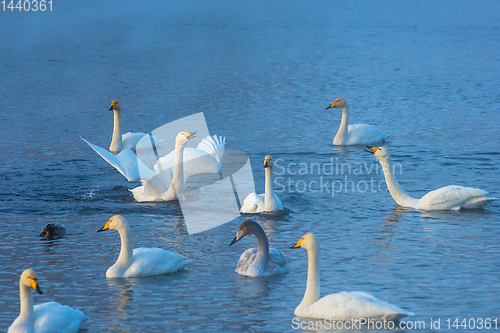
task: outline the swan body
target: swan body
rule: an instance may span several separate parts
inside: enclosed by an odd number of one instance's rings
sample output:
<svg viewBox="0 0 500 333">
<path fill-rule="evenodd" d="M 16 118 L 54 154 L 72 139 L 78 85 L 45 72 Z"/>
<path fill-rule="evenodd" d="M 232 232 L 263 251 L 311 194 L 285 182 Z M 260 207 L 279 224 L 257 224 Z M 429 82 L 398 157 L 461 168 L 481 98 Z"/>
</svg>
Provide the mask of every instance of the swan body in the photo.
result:
<svg viewBox="0 0 500 333">
<path fill-rule="evenodd" d="M 406 316 L 413 316 L 413 313 L 407 311 L 397 306 L 377 298 L 369 293 L 357 291 L 351 292 L 342 292 L 328 295 L 320 299 L 319 258 L 319 242 L 316 236 L 311 233 L 307 233 L 291 248 L 305 248 L 308 252 L 308 272 L 307 285 L 303 300 L 296 308 L 294 314 L 301 317 L 340 320 L 347 320 L 365 318 L 375 320 L 379 320 L 396 321 Z"/>
<path fill-rule="evenodd" d="M 74 309 L 66 305 L 62 305 L 56 302 L 47 302 L 33 306 L 33 297 L 30 289 L 35 290 L 38 294 L 43 294 L 39 287 L 36 272 L 32 269 L 27 269 L 21 274 L 20 283 L 21 312 L 9 328 L 7 333 L 70 333 L 77 332 L 84 321 L 89 320 L 81 311 Z"/>
<path fill-rule="evenodd" d="M 163 157 L 158 160 L 154 167 L 154 176 L 142 181 L 142 185 L 131 190 L 136 201 L 140 202 L 149 201 L 164 201 L 175 200 L 179 198 L 183 198 L 182 193 L 187 180 L 192 176 L 205 173 L 221 174 L 221 165 L 225 147 L 225 138 L 215 136 L 208 136 L 201 141 L 196 148 L 185 147 L 186 143 L 193 138 L 195 133 L 191 134 L 186 132 L 182 132 L 177 135 L 174 151 Z"/>
<path fill-rule="evenodd" d="M 377 143 L 385 141 L 390 135 L 373 125 L 361 124 L 356 124 L 348 125 L 349 121 L 349 110 L 348 105 L 344 98 L 339 97 L 329 106 L 326 109 L 338 107 L 342 108 L 342 119 L 340 127 L 333 141 L 333 145 L 363 145 L 373 143 Z"/>
<path fill-rule="evenodd" d="M 245 199 L 243 204 L 240 210 L 241 213 L 250 213 L 271 212 L 282 211 L 283 207 L 282 203 L 278 196 L 274 192 L 272 186 L 272 169 L 273 165 L 271 156 L 267 155 L 264 160 L 265 176 L 265 193 L 263 194 L 250 193 Z"/>
<path fill-rule="evenodd" d="M 67 230 L 64 224 L 58 223 L 49 223 L 44 226 L 40 232 L 39 236 L 41 237 L 45 237 L 50 239 L 59 237 L 63 236 L 67 234 Z"/>
<path fill-rule="evenodd" d="M 371 150 L 366 150 L 373 154 L 379 161 L 382 166 L 389 191 L 391 195 L 398 205 L 415 209 L 432 211 L 433 210 L 455 210 L 480 208 L 498 199 L 488 196 L 488 192 L 480 189 L 455 185 L 446 186 L 432 191 L 426 194 L 420 199 L 415 198 L 409 195 L 406 191 L 402 189 L 399 183 L 396 179 L 392 171 L 389 150 L 385 147 L 367 147 Z"/>
<path fill-rule="evenodd" d="M 121 105 L 117 100 L 113 100 L 110 109 L 114 111 L 114 126 L 112 140 L 109 149 L 110 152 L 117 154 L 125 149 L 130 149 L 133 151 L 150 148 L 151 140 L 156 145 L 163 141 L 145 133 L 135 133 L 129 132 L 125 134 L 121 135 Z M 140 140 L 146 136 L 148 136 L 150 140 Z"/>
<path fill-rule="evenodd" d="M 121 238 L 121 249 L 119 257 L 115 264 L 108 269 L 106 273 L 106 277 L 111 278 L 122 278 L 152 276 L 175 272 L 182 269 L 192 261 L 179 254 L 168 251 L 158 248 L 139 248 L 132 250 L 132 244 L 130 232 L 128 224 L 124 217 L 120 215 L 115 215 L 108 220 L 104 227 L 97 231 L 99 232 L 107 230 L 117 230 Z"/>
<path fill-rule="evenodd" d="M 241 224 L 235 237 L 229 245 L 231 246 L 245 236 L 252 234 L 258 239 L 258 248 L 250 248 L 243 252 L 240 258 L 235 271 L 241 275 L 253 277 L 267 276 L 272 275 L 285 273 L 289 271 L 289 266 L 288 262 L 283 256 L 280 251 L 274 248 L 269 248 L 267 236 L 261 226 L 256 222 L 252 220 L 246 220 Z"/>
</svg>

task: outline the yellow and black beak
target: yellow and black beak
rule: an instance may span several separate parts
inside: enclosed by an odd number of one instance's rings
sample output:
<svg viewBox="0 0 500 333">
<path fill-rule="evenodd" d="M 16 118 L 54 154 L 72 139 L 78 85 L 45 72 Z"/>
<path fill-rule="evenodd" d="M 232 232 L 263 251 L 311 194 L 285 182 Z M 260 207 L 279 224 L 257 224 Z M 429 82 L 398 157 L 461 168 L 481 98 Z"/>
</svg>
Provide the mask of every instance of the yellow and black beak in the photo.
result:
<svg viewBox="0 0 500 333">
<path fill-rule="evenodd" d="M 325 110 L 329 110 L 328 109 L 336 107 L 336 103 L 337 104 L 335 100 L 331 105 L 326 108 Z"/>
<path fill-rule="evenodd" d="M 109 227 L 111 219 L 109 220 L 108 220 L 106 224 L 100 229 L 96 232 L 100 232 L 104 231 L 109 230 Z"/>
<path fill-rule="evenodd" d="M 266 168 L 270 166 L 270 164 L 271 160 L 267 159 L 265 159 L 264 162 L 264 168 Z"/>
<path fill-rule="evenodd" d="M 301 243 L 302 245 L 303 238 L 301 238 L 294 246 L 290 247 L 292 249 L 297 248 L 301 248 Z"/>
<path fill-rule="evenodd" d="M 381 149 L 379 147 L 375 147 L 365 146 L 369 149 L 371 150 L 365 150 L 365 151 L 370 153 L 373 154 L 377 151 Z"/>
<path fill-rule="evenodd" d="M 39 294 L 43 294 L 43 293 L 40 288 L 38 284 L 38 280 L 35 278 L 30 278 L 30 284 L 33 289 L 34 290 Z"/>
<path fill-rule="evenodd" d="M 184 134 L 184 135 L 188 140 L 193 138 L 196 137 L 196 135 L 195 137 L 196 132 L 191 133 L 187 132 L 182 133 Z"/>
</svg>

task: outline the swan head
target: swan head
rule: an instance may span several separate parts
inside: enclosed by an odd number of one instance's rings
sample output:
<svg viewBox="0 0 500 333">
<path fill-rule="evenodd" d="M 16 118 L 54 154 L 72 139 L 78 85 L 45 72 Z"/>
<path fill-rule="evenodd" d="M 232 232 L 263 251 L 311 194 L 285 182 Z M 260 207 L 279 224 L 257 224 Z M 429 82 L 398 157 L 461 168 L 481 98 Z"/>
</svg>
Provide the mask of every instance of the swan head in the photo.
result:
<svg viewBox="0 0 500 333">
<path fill-rule="evenodd" d="M 272 157 L 270 155 L 266 155 L 264 161 L 264 168 L 268 168 L 268 167 L 272 166 Z"/>
<path fill-rule="evenodd" d="M 96 232 L 100 232 L 108 230 L 119 230 L 128 225 L 125 219 L 122 215 L 115 215 L 110 218 L 102 228 Z"/>
<path fill-rule="evenodd" d="M 250 219 L 247 219 L 240 225 L 237 234 L 229 245 L 230 246 L 237 242 L 242 238 L 248 235 L 253 234 L 254 234 L 254 230 L 258 228 L 262 229 L 259 224 L 255 221 Z"/>
<path fill-rule="evenodd" d="M 303 236 L 299 240 L 295 245 L 291 247 L 291 249 L 298 248 L 304 248 L 308 250 L 312 249 L 318 246 L 319 242 L 317 237 L 312 233 L 308 233 Z"/>
<path fill-rule="evenodd" d="M 39 294 L 43 294 L 38 284 L 37 275 L 34 269 L 26 269 L 21 275 L 20 280 L 20 284 L 29 288 L 31 288 L 37 292 Z"/>
<path fill-rule="evenodd" d="M 46 224 L 40 233 L 40 237 L 55 238 L 53 237 L 57 236 L 57 233 L 53 224 L 51 223 Z"/>
<path fill-rule="evenodd" d="M 380 160 L 389 158 L 390 156 L 388 149 L 385 147 L 375 147 L 365 146 L 370 150 L 365 150 L 365 151 L 370 153 L 376 157 Z"/>
<path fill-rule="evenodd" d="M 109 110 L 112 111 L 119 111 L 121 110 L 121 106 L 119 102 L 117 100 L 113 100 L 111 106 Z"/>
<path fill-rule="evenodd" d="M 346 100 L 342 97 L 338 97 L 333 103 L 326 108 L 326 110 L 332 108 L 338 107 L 343 108 L 347 106 L 347 104 Z"/>
<path fill-rule="evenodd" d="M 180 132 L 176 137 L 176 145 L 184 145 L 190 140 L 195 137 L 196 132 L 191 133 L 187 132 Z"/>
</svg>

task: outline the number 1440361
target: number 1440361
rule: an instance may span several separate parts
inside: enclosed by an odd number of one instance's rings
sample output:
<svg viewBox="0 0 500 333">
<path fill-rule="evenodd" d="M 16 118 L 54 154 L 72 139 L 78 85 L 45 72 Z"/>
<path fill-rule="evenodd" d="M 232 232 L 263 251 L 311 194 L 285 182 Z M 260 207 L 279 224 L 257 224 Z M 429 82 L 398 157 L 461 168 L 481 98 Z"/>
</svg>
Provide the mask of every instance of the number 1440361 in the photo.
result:
<svg viewBox="0 0 500 333">
<path fill-rule="evenodd" d="M 47 1 L 45 0 L 2 0 L 0 3 L 4 12 L 9 10 L 13 12 L 14 11 L 52 11 L 52 0 Z"/>
</svg>

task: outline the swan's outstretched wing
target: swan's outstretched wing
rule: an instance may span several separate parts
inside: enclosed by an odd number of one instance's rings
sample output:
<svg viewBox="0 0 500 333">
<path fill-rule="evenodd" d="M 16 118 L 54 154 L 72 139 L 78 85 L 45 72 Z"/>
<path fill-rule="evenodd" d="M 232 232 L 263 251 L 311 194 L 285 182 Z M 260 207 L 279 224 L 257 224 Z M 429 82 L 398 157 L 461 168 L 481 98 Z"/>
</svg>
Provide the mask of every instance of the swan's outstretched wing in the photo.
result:
<svg viewBox="0 0 500 333">
<path fill-rule="evenodd" d="M 427 210 L 431 209 L 434 210 L 442 210 L 466 208 L 479 208 L 491 202 L 496 200 L 496 198 L 487 198 L 488 192 L 480 189 L 460 186 L 456 185 L 449 185 L 430 192 L 423 196 L 419 201 L 419 207 L 416 208 Z"/>
<path fill-rule="evenodd" d="M 347 145 L 353 145 L 370 144 L 382 142 L 386 140 L 390 135 L 373 125 L 363 124 L 352 124 L 348 126 L 348 136 Z"/>
<path fill-rule="evenodd" d="M 148 168 L 130 149 L 125 149 L 119 153 L 120 154 L 115 155 L 103 148 L 92 144 L 86 140 L 82 137 L 81 137 L 89 146 L 105 160 L 119 171 L 128 181 L 132 182 L 143 181 L 147 181 L 155 175 L 153 171 Z"/>
<path fill-rule="evenodd" d="M 152 136 L 145 133 L 135 133 L 129 132 L 122 135 L 122 143 L 123 149 L 130 149 L 134 151 L 139 150 L 147 149 L 151 149 L 151 138 L 154 143 L 154 145 L 158 145 L 159 143 L 164 141 Z M 147 139 L 142 140 L 145 136 Z"/>
<path fill-rule="evenodd" d="M 339 320 L 346 320 L 362 318 L 397 320 L 409 315 L 413 315 L 413 313 L 406 311 L 395 305 L 379 299 L 368 293 L 355 291 L 353 292 L 342 292 L 328 295 L 320 299 L 305 309 L 299 316 L 315 318 L 327 318 Z"/>
</svg>

